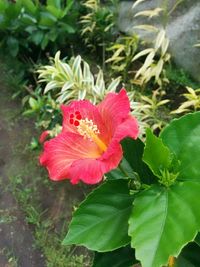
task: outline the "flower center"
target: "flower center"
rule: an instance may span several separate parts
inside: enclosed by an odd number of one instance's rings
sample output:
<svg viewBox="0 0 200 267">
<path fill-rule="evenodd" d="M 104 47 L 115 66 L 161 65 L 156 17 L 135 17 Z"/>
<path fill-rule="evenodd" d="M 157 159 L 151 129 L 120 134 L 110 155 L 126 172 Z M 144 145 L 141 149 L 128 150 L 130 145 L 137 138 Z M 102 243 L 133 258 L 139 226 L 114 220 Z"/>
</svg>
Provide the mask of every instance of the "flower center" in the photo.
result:
<svg viewBox="0 0 200 267">
<path fill-rule="evenodd" d="M 98 135 L 100 132 L 96 124 L 93 123 L 93 121 L 88 119 L 89 118 L 83 119 L 79 111 L 76 111 L 75 114 L 70 114 L 70 117 L 69 122 L 75 126 L 76 126 L 78 133 L 85 138 L 87 138 L 92 141 L 96 143 L 96 145 L 100 148 L 102 152 L 105 152 L 107 150 L 107 146 L 104 143 L 98 136 Z"/>
</svg>

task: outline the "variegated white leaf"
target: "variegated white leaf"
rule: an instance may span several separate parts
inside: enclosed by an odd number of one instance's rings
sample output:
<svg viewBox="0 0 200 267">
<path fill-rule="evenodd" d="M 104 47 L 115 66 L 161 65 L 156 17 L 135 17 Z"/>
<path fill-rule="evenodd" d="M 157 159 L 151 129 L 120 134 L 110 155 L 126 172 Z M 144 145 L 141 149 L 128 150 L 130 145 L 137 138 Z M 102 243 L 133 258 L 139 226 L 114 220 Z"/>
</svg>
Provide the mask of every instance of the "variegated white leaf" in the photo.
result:
<svg viewBox="0 0 200 267">
<path fill-rule="evenodd" d="M 62 88 L 61 91 L 62 92 L 63 92 L 69 89 L 70 87 L 71 89 L 74 85 L 74 82 L 72 81 L 69 81 L 65 82 L 65 83 Z"/>
<path fill-rule="evenodd" d="M 97 91 L 98 89 L 98 94 L 101 95 L 101 93 L 105 91 L 105 84 L 102 70 L 99 70 L 97 77 L 95 87 Z"/>
<path fill-rule="evenodd" d="M 51 90 L 57 88 L 58 88 L 58 86 L 56 82 L 54 81 L 50 81 L 52 82 L 49 82 L 46 86 L 44 90 L 44 94 L 45 94 Z"/>
<path fill-rule="evenodd" d="M 143 2 L 147 0 L 138 0 L 132 5 L 132 9 L 133 9 L 138 5 Z"/>
<path fill-rule="evenodd" d="M 132 58 L 132 62 L 141 57 L 148 54 L 153 51 L 155 50 L 153 48 L 149 48 L 144 50 L 143 50 L 135 55 L 133 59 Z"/>
<path fill-rule="evenodd" d="M 142 73 L 147 71 L 147 69 L 153 62 L 153 60 L 155 56 L 155 51 L 151 51 L 153 52 L 150 52 L 145 61 L 143 65 L 137 72 L 135 78 L 139 77 Z"/>
<path fill-rule="evenodd" d="M 155 49 L 158 50 L 162 44 L 165 38 L 166 33 L 164 29 L 161 29 L 156 38 L 155 43 Z"/>
<path fill-rule="evenodd" d="M 78 98 L 79 100 L 83 100 L 85 98 L 86 94 L 86 90 L 85 89 L 83 90 L 79 90 L 78 94 Z"/>
<path fill-rule="evenodd" d="M 115 92 L 117 88 L 118 84 L 119 85 L 121 78 L 122 77 L 119 77 L 113 80 L 112 81 L 108 87 L 107 90 L 109 92 Z"/>
</svg>

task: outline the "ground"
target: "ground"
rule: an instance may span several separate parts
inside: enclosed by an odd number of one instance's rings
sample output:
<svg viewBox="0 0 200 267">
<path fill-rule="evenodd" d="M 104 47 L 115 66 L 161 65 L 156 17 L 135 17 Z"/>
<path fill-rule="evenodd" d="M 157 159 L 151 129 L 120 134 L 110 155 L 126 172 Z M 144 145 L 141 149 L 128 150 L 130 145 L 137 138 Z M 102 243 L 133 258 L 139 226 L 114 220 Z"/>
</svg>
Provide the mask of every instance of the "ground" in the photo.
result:
<svg viewBox="0 0 200 267">
<path fill-rule="evenodd" d="M 72 212 L 74 208 L 84 197 L 86 190 L 83 185 L 73 186 L 67 181 L 60 183 L 50 182 L 45 171 L 38 165 L 38 159 L 39 151 L 31 151 L 29 145 L 33 136 L 38 138 L 39 134 L 35 129 L 34 124 L 34 119 L 26 118 L 22 115 L 21 102 L 11 99 L 12 94 L 9 88 L 1 78 L 0 83 L 0 232 L 1 236 L 0 241 L 0 267 L 41 267 L 45 266 L 50 267 L 68 267 L 89 266 L 89 261 L 88 252 L 82 248 L 66 248 L 61 245 L 62 240 L 67 231 L 67 227 L 70 221 Z M 2 78 L 4 75 L 3 70 L 1 70 Z"/>
</svg>

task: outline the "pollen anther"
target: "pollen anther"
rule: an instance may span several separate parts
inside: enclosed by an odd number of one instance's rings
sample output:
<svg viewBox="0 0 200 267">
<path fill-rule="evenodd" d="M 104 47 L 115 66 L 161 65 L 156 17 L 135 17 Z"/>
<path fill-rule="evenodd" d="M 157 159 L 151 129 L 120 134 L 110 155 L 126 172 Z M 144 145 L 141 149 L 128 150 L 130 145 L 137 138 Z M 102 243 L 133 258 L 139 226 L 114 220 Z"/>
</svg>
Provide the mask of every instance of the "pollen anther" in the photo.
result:
<svg viewBox="0 0 200 267">
<path fill-rule="evenodd" d="M 79 122 L 79 126 L 77 128 L 78 132 L 85 138 L 87 138 L 91 140 L 92 140 L 92 136 L 95 134 L 96 135 L 100 133 L 98 129 L 97 125 L 94 124 L 93 121 L 86 118 L 87 119 L 81 119 Z"/>
<path fill-rule="evenodd" d="M 77 129 L 80 135 L 81 135 L 85 138 L 84 139 L 88 138 L 89 140 L 94 142 L 99 148 L 102 152 L 105 152 L 107 150 L 107 146 L 104 143 L 98 136 L 98 135 L 100 132 L 97 126 L 97 125 L 94 124 L 93 121 L 86 118 L 87 119 L 83 119 L 79 120 L 79 126 L 78 124 Z"/>
</svg>

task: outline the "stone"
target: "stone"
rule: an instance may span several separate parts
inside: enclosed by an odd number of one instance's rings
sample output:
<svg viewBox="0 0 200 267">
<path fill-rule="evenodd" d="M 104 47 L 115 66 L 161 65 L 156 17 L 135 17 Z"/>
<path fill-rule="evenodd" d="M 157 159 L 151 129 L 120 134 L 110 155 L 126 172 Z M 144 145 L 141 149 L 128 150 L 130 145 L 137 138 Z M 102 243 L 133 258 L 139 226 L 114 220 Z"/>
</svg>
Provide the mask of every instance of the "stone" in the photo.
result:
<svg viewBox="0 0 200 267">
<path fill-rule="evenodd" d="M 140 37 L 140 38 L 146 41 L 152 41 L 155 37 L 155 33 L 148 33 L 142 30 L 136 30 L 133 26 L 144 24 L 150 24 L 160 28 L 166 27 L 166 34 L 170 41 L 169 51 L 172 56 L 172 60 L 181 68 L 188 72 L 192 77 L 198 81 L 200 81 L 200 48 L 194 46 L 195 44 L 200 43 L 200 4 L 199 0 L 186 0 L 179 4 L 175 10 L 171 14 L 167 21 L 164 16 L 155 17 L 151 19 L 142 16 L 134 17 L 137 12 L 145 10 L 153 9 L 157 7 L 163 7 L 163 4 L 168 2 L 168 10 L 171 10 L 176 2 L 176 0 L 146 0 L 133 9 L 132 10 L 133 2 L 125 1 L 120 2 L 119 8 L 118 25 L 120 31 L 126 33 L 130 35 L 136 32 Z"/>
</svg>

